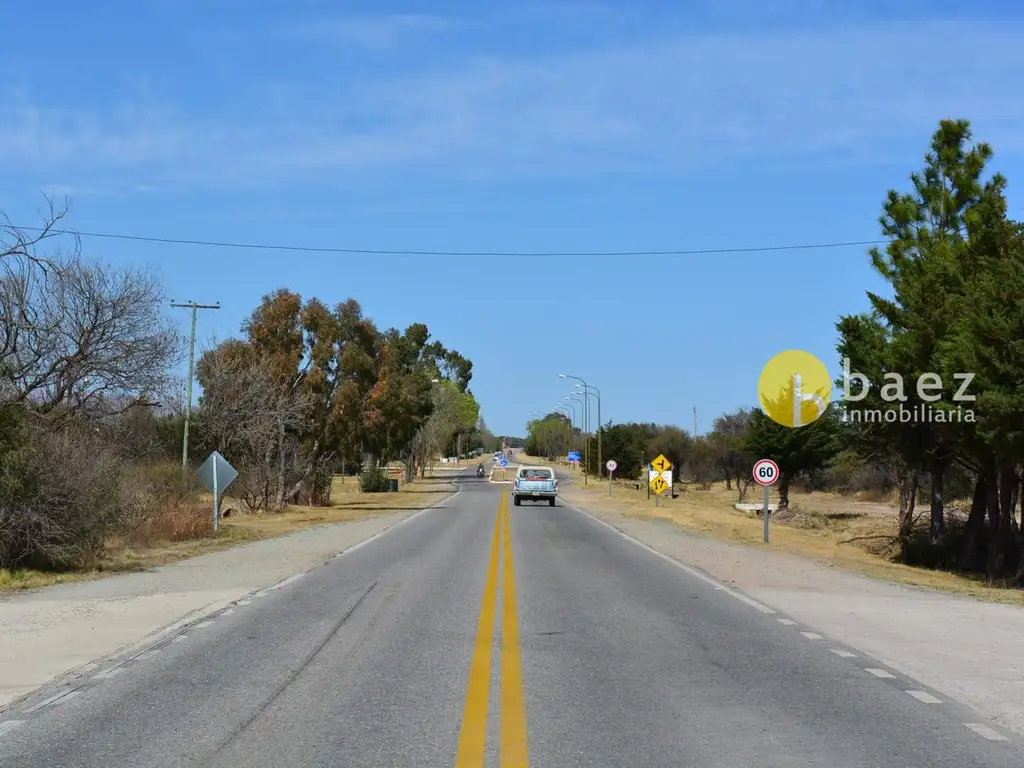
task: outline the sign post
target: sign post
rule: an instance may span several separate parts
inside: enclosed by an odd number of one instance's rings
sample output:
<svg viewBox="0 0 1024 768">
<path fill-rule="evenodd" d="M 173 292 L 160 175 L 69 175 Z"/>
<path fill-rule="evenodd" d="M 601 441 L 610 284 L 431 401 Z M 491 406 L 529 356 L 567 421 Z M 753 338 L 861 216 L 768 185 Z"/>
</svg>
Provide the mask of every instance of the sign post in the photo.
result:
<svg viewBox="0 0 1024 768">
<path fill-rule="evenodd" d="M 614 459 L 609 459 L 606 463 L 606 468 L 609 474 L 608 495 L 611 496 L 612 494 L 612 477 L 614 472 L 617 468 L 617 463 Z"/>
<path fill-rule="evenodd" d="M 672 464 L 663 454 L 661 454 L 650 464 L 649 477 L 649 487 L 657 495 L 655 496 L 656 508 L 659 504 L 660 495 L 667 490 L 671 492 L 673 487 Z"/>
<path fill-rule="evenodd" d="M 214 451 L 201 466 L 197 471 L 195 477 L 213 493 L 213 531 L 217 531 L 219 527 L 221 497 L 226 488 L 237 478 L 238 472 L 219 452 Z"/>
<path fill-rule="evenodd" d="M 503 454 L 499 460 L 499 464 L 501 468 L 503 481 L 507 479 L 507 460 Z"/>
<path fill-rule="evenodd" d="M 777 482 L 779 475 L 779 467 L 775 462 L 769 459 L 761 459 L 754 464 L 753 471 L 753 477 L 756 482 L 763 487 L 764 494 L 763 509 L 763 536 L 765 544 L 770 542 L 770 487 Z"/>
</svg>

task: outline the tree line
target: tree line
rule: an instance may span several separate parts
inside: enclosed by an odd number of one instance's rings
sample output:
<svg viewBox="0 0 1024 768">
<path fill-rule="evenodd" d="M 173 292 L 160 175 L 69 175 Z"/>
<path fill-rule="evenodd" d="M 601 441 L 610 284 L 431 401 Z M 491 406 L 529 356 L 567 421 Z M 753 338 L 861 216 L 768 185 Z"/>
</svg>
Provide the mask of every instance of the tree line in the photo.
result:
<svg viewBox="0 0 1024 768">
<path fill-rule="evenodd" d="M 331 307 L 315 297 L 307 299 L 283 288 L 264 297 L 242 328 L 243 337 L 226 341 L 203 353 L 197 365 L 197 378 L 203 390 L 196 422 L 204 449 L 217 450 L 240 469 L 239 485 L 250 507 L 279 509 L 290 503 L 317 505 L 327 503 L 334 474 L 360 472 L 364 491 L 382 491 L 386 478 L 381 468 L 392 462 L 401 462 L 410 481 L 418 467 L 422 476 L 433 456 L 464 453 L 475 448 L 485 434 L 479 406 L 468 386 L 472 377 L 472 361 L 432 339 L 426 324 L 414 323 L 404 330 L 378 328 L 353 298 Z"/>
<path fill-rule="evenodd" d="M 709 435 L 695 437 L 672 425 L 610 424 L 601 427 L 604 456 L 618 459 L 620 477 L 639 477 L 645 461 L 662 452 L 696 484 L 724 481 L 744 498 L 753 461 L 766 456 L 780 464 L 779 496 L 784 520 L 792 483 L 847 493 L 867 489 L 893 494 L 899 509 L 894 532 L 902 562 L 975 573 L 1020 584 L 1024 578 L 1024 493 L 1024 270 L 1024 226 L 1008 214 L 1005 177 L 987 172 L 994 151 L 988 144 L 974 141 L 967 120 L 942 120 L 933 135 L 921 169 L 911 174 L 908 191 L 890 190 L 885 197 L 879 222 L 887 244 L 869 251 L 870 264 L 889 286 L 884 294 L 867 291 L 870 311 L 838 317 L 836 351 L 869 384 L 865 397 L 855 402 L 832 400 L 822 417 L 796 429 L 776 423 L 760 408 L 741 409 L 719 417 Z M 555 456 L 596 437 L 573 434 L 561 413 L 530 423 L 526 451 Z M 958 403 L 951 396 L 967 378 L 973 400 Z M 950 509 L 950 500 L 965 501 L 965 515 Z M 598 473 L 592 445 L 589 472 Z"/>
<path fill-rule="evenodd" d="M 0 221 L 0 569 L 95 567 L 108 549 L 211 536 L 210 511 L 192 477 L 198 463 L 216 448 L 240 471 L 233 489 L 250 510 L 278 510 L 295 503 L 314 505 L 328 503 L 333 472 L 358 475 L 365 491 L 385 490 L 385 465 L 399 461 L 410 481 L 417 467 L 422 476 L 434 456 L 494 447 L 498 440 L 487 429 L 471 391 L 472 361 L 432 339 L 426 325 L 416 322 L 403 331 L 378 328 L 352 298 L 334 306 L 281 289 L 264 297 L 236 337 L 201 352 L 195 372 L 203 391 L 188 434 L 191 464 L 184 472 L 181 463 L 186 383 L 180 372 L 189 346 L 171 315 L 161 282 L 150 270 L 113 266 L 84 255 L 79 238 L 67 232 L 68 206 L 47 200 L 37 229 Z"/>
</svg>

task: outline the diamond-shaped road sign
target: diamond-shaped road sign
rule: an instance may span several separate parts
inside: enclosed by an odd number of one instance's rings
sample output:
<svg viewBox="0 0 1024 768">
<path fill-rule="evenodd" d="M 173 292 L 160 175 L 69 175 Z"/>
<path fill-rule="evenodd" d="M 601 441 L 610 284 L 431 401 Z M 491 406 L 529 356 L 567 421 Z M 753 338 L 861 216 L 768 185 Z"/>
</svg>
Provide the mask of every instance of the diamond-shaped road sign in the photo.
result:
<svg viewBox="0 0 1024 768">
<path fill-rule="evenodd" d="M 203 483 L 211 492 L 220 494 L 239 476 L 237 471 L 219 452 L 214 451 L 196 472 L 196 479 Z"/>
</svg>

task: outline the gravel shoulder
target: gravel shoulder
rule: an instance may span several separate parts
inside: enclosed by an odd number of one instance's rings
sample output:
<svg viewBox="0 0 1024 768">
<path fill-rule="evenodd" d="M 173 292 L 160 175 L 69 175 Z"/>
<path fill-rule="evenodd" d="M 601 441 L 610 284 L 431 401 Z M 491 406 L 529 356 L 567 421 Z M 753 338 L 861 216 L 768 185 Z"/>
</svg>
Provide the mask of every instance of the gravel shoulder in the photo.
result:
<svg viewBox="0 0 1024 768">
<path fill-rule="evenodd" d="M 385 516 L 307 528 L 290 534 L 203 555 L 145 571 L 114 576 L 98 580 L 69 583 L 5 597 L 0 603 L 0 710 L 37 689 L 64 676 L 87 672 L 98 659 L 121 655 L 172 632 L 175 627 L 211 613 L 297 573 L 317 567 L 338 554 L 421 512 L 410 508 Z"/>
</svg>

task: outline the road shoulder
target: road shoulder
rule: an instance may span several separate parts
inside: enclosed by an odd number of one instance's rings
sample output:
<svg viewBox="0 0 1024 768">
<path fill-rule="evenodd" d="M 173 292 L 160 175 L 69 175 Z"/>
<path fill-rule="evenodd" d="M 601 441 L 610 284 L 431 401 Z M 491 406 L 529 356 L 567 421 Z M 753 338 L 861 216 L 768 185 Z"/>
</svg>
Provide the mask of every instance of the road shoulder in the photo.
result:
<svg viewBox="0 0 1024 768">
<path fill-rule="evenodd" d="M 0 711 L 49 683 L 86 673 L 98 660 L 121 656 L 167 635 L 184 622 L 199 620 L 278 582 L 321 565 L 337 555 L 427 510 L 405 509 L 391 515 L 307 528 L 296 532 L 198 556 L 143 572 L 130 573 L 98 580 L 69 583 L 13 595 L 0 600 L 0 625 L 5 628 L 0 640 Z"/>
<path fill-rule="evenodd" d="M 683 564 L 701 570 L 726 587 L 739 591 L 779 613 L 765 619 L 794 621 L 873 658 L 979 711 L 1003 726 L 1024 735 L 1024 660 L 1013 651 L 1024 633 L 1024 609 L 948 595 L 852 574 L 799 556 L 757 549 L 694 535 L 668 521 L 631 517 L 587 502 L 587 495 L 565 488 L 562 502 L 604 521 L 634 539 Z"/>
</svg>

